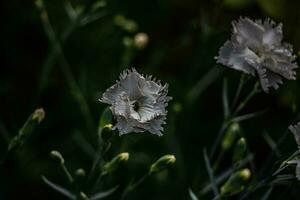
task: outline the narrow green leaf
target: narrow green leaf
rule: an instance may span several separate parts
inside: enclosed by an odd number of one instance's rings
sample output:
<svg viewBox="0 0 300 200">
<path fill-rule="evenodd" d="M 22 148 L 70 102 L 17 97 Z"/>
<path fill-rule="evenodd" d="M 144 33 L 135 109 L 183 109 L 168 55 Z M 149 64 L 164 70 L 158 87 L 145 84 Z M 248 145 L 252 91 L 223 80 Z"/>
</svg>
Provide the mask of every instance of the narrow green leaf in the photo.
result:
<svg viewBox="0 0 300 200">
<path fill-rule="evenodd" d="M 277 175 L 278 174 L 290 165 L 287 164 L 287 162 L 294 159 L 295 157 L 295 156 L 299 155 L 300 151 L 300 150 L 297 150 L 297 151 L 293 153 L 290 157 L 283 161 L 280 166 L 272 175 L 273 176 Z"/>
<path fill-rule="evenodd" d="M 211 182 L 213 191 L 215 196 L 219 196 L 219 193 L 217 184 L 213 174 L 213 170 L 210 163 L 209 159 L 207 155 L 206 149 L 204 149 L 203 153 L 204 157 L 204 161 L 205 161 L 207 171 L 209 176 L 210 182 Z"/>
<path fill-rule="evenodd" d="M 278 158 L 279 157 L 280 157 L 281 154 L 278 148 L 276 143 L 267 132 L 263 132 L 263 137 L 266 142 Z"/>
<path fill-rule="evenodd" d="M 237 122 L 239 122 L 251 119 L 266 113 L 267 111 L 266 109 L 261 111 L 245 114 L 245 115 L 238 116 L 233 118 L 232 121 Z"/>
<path fill-rule="evenodd" d="M 99 200 L 104 198 L 110 195 L 115 192 L 118 188 L 120 186 L 116 186 L 108 190 L 94 194 L 90 199 L 91 200 Z"/>
<path fill-rule="evenodd" d="M 218 66 L 216 66 L 212 68 L 212 69 L 202 76 L 200 80 L 188 91 L 187 96 L 187 101 L 190 105 L 194 103 L 195 101 L 219 76 L 221 76 L 224 69 Z"/>
<path fill-rule="evenodd" d="M 191 199 L 192 200 L 198 200 L 197 196 L 195 194 L 192 190 L 193 189 L 189 188 L 189 195 Z"/>
<path fill-rule="evenodd" d="M 57 184 L 52 182 L 46 178 L 47 177 L 42 176 L 42 180 L 50 187 L 60 193 L 72 200 L 75 200 L 76 198 L 76 197 L 73 193 L 66 189 L 61 186 L 57 185 Z"/>
<path fill-rule="evenodd" d="M 223 83 L 222 98 L 223 103 L 224 119 L 228 119 L 227 118 L 229 115 L 229 108 L 228 93 L 228 82 L 226 78 L 224 78 Z"/>
<path fill-rule="evenodd" d="M 271 186 L 267 191 L 265 194 L 266 195 L 262 195 L 264 196 L 260 199 L 263 200 L 267 200 L 271 194 L 273 190 L 273 186 Z"/>
<path fill-rule="evenodd" d="M 293 180 L 297 178 L 293 175 L 287 174 L 282 174 L 284 175 L 279 175 L 273 180 L 271 184 L 275 184 L 280 185 L 289 184 L 291 180 Z"/>
</svg>

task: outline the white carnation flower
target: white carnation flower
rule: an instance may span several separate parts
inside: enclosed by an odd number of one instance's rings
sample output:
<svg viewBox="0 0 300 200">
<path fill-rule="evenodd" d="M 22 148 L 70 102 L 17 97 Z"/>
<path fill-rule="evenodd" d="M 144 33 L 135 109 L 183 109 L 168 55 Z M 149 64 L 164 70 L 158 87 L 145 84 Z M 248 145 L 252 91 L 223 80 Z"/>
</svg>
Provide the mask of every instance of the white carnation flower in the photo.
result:
<svg viewBox="0 0 300 200">
<path fill-rule="evenodd" d="M 240 18 L 239 20 L 232 23 L 233 31 L 231 39 L 225 42 L 224 46 L 220 48 L 219 54 L 216 58 L 217 62 L 232 68 L 254 76 L 257 75 L 260 81 L 262 89 L 266 92 L 268 92 L 270 87 L 277 89 L 282 82 L 282 78 L 290 80 L 296 80 L 296 73 L 294 70 L 298 67 L 295 61 L 296 57 L 293 53 L 292 47 L 290 44 L 282 42 L 283 35 L 282 32 L 282 24 L 276 25 L 272 20 L 268 19 L 263 21 L 259 20 L 253 21 L 248 18 Z"/>
<path fill-rule="evenodd" d="M 165 123 L 167 112 L 166 108 L 171 97 L 167 97 L 168 89 L 168 84 L 162 85 L 161 83 L 150 76 L 145 77 L 138 73 L 134 68 L 130 70 L 125 70 L 120 76 L 120 80 L 114 85 L 107 89 L 100 100 L 102 102 L 111 105 L 110 108 L 117 122 L 114 128 L 119 130 L 120 135 L 132 132 L 141 132 L 148 131 L 161 137 L 163 129 L 162 125 Z"/>
</svg>

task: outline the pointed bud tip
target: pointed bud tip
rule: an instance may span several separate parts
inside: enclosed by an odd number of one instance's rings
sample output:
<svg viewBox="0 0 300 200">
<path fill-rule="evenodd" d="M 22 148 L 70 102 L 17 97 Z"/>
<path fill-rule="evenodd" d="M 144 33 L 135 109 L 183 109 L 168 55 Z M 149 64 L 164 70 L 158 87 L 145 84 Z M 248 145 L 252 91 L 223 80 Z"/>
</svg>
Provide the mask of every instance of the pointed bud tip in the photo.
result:
<svg viewBox="0 0 300 200">
<path fill-rule="evenodd" d="M 32 120 L 36 120 L 39 124 L 45 117 L 45 112 L 43 108 L 39 108 L 35 110 L 32 116 Z"/>
<path fill-rule="evenodd" d="M 248 180 L 251 176 L 251 171 L 247 168 L 246 168 L 240 171 L 241 178 L 242 176 L 244 178 L 244 180 Z"/>
<path fill-rule="evenodd" d="M 112 124 L 108 124 L 103 127 L 103 128 L 109 131 L 111 131 L 113 127 L 113 125 Z"/>
<path fill-rule="evenodd" d="M 165 158 L 167 159 L 169 164 L 171 164 L 175 163 L 176 159 L 177 158 L 173 155 L 167 155 Z"/>
<path fill-rule="evenodd" d="M 128 161 L 129 157 L 129 153 L 128 152 L 124 152 L 124 153 L 119 154 L 120 161 L 124 161 L 124 162 Z"/>
</svg>

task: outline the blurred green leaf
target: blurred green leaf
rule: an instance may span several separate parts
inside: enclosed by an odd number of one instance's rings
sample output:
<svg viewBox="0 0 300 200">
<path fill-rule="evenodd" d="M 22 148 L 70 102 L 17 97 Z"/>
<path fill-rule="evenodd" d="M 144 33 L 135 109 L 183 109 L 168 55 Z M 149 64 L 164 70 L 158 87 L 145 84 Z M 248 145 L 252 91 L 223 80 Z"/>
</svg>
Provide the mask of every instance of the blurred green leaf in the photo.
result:
<svg viewBox="0 0 300 200">
<path fill-rule="evenodd" d="M 207 171 L 209 176 L 210 182 L 211 182 L 213 191 L 215 196 L 219 196 L 219 193 L 217 183 L 213 174 L 213 170 L 210 163 L 209 158 L 208 158 L 206 149 L 205 148 L 203 152 L 204 158 L 204 159 L 206 166 Z"/>
<path fill-rule="evenodd" d="M 214 66 L 210 71 L 206 72 L 196 84 L 188 91 L 187 96 L 187 102 L 191 104 L 195 102 L 199 97 L 214 81 L 221 76 L 224 70 L 224 69 L 219 66 Z"/>
<path fill-rule="evenodd" d="M 263 132 L 263 137 L 266 142 L 278 158 L 279 157 L 280 157 L 281 154 L 279 149 L 278 148 L 276 143 L 272 138 L 267 132 Z"/>
<path fill-rule="evenodd" d="M 195 194 L 192 190 L 193 189 L 189 188 L 189 195 L 191 199 L 192 200 L 198 200 L 197 196 Z"/>
<path fill-rule="evenodd" d="M 71 192 L 65 188 L 64 188 L 61 186 L 57 185 L 57 184 L 52 182 L 49 180 L 44 176 L 42 176 L 42 180 L 50 187 L 60 193 L 72 200 L 75 200 L 76 198 L 76 196 Z"/>
<path fill-rule="evenodd" d="M 251 119 L 259 116 L 266 113 L 268 110 L 263 110 L 261 111 L 250 113 L 243 115 L 238 116 L 233 118 L 232 121 L 235 122 L 239 122 Z"/>
<path fill-rule="evenodd" d="M 257 1 L 260 6 L 268 15 L 273 16 L 277 16 L 277 17 L 283 14 L 284 12 L 283 13 L 285 6 L 285 1 L 283 0 L 257 0 Z"/>
<path fill-rule="evenodd" d="M 92 196 L 90 199 L 91 200 L 99 200 L 104 198 L 112 194 L 117 190 L 119 186 L 116 186 L 112 188 L 103 192 L 100 192 L 93 195 Z"/>
<path fill-rule="evenodd" d="M 239 9 L 244 8 L 254 2 L 254 0 L 224 0 L 223 2 L 225 6 L 235 9 Z"/>
<path fill-rule="evenodd" d="M 273 190 L 273 186 L 271 186 L 263 196 L 261 199 L 261 200 L 265 200 L 269 199 L 269 197 L 271 194 Z"/>
<path fill-rule="evenodd" d="M 293 175 L 287 174 L 282 174 L 284 175 L 279 175 L 270 183 L 273 184 L 278 184 L 276 185 L 281 184 L 279 185 L 284 184 L 289 184 L 291 180 L 295 179 L 297 178 Z"/>
<path fill-rule="evenodd" d="M 229 107 L 228 92 L 228 82 L 226 78 L 224 78 L 223 83 L 222 97 L 223 103 L 224 119 L 228 119 L 227 118 L 229 115 Z"/>
</svg>

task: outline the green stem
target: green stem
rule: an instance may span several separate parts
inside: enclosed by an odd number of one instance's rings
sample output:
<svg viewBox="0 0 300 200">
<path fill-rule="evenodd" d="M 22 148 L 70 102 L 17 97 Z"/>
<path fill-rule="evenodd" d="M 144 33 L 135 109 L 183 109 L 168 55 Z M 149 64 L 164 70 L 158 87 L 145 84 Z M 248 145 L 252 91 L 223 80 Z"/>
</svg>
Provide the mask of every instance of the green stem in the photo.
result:
<svg viewBox="0 0 300 200">
<path fill-rule="evenodd" d="M 62 162 L 61 167 L 67 178 L 71 185 L 72 183 L 73 185 L 74 180 L 71 174 L 65 165 L 65 163 L 64 165 Z"/>
<path fill-rule="evenodd" d="M 121 196 L 120 200 L 124 200 L 128 194 L 134 190 L 145 181 L 147 177 L 149 177 L 150 174 L 148 173 L 146 174 L 137 181 L 135 183 L 131 184 L 128 185 L 123 192 Z"/>
<path fill-rule="evenodd" d="M 259 82 L 256 82 L 256 83 L 253 88 L 253 89 L 250 93 L 238 106 L 234 112 L 233 111 L 232 117 L 236 116 L 247 104 L 253 97 L 261 91 L 259 88 Z"/>
<path fill-rule="evenodd" d="M 106 149 L 104 143 L 103 145 L 102 134 L 103 128 L 99 128 L 98 131 L 98 138 L 97 147 L 96 156 L 93 163 L 90 171 L 88 176 L 87 183 L 88 184 L 92 179 L 96 172 L 97 167 L 101 161 L 103 157 L 103 155 Z M 102 177 L 102 174 L 99 174 L 99 177 L 97 177 L 96 182 Z"/>
<path fill-rule="evenodd" d="M 240 78 L 239 84 L 237 90 L 233 101 L 232 108 L 233 108 L 235 107 L 240 96 L 242 90 L 245 83 L 245 76 L 243 73 Z"/>
<path fill-rule="evenodd" d="M 232 121 L 237 114 L 242 110 L 253 97 L 261 91 L 259 88 L 259 82 L 256 82 L 256 83 L 253 88 L 249 95 L 241 102 L 233 113 L 230 113 L 228 118 L 224 120 L 218 134 L 216 139 L 211 150 L 210 155 L 210 160 L 213 157 L 217 148 L 217 147 L 221 141 L 222 138 L 225 131 L 228 126 Z M 237 93 L 241 93 L 240 92 L 239 89 L 238 88 Z M 239 94 L 238 95 L 235 96 L 239 96 Z"/>
<path fill-rule="evenodd" d="M 62 47 L 54 30 L 49 20 L 48 14 L 46 9 L 43 3 L 44 2 L 40 0 L 38 4 L 37 5 L 41 13 L 41 20 L 44 27 L 46 33 L 51 43 L 52 47 L 54 53 L 51 58 L 54 60 L 47 64 L 49 64 L 49 66 L 53 65 L 56 57 L 60 57 L 60 64 L 62 68 L 62 70 L 65 76 L 66 76 L 67 82 L 73 93 L 73 95 L 78 104 L 81 111 L 86 121 L 87 126 L 92 134 L 93 131 L 94 133 L 94 126 L 90 111 L 87 103 L 80 89 L 75 80 L 74 76 L 71 71 L 68 63 L 64 55 Z M 74 20 L 74 24 L 68 28 L 63 36 L 63 39 L 66 39 L 76 26 L 76 20 Z"/>
<path fill-rule="evenodd" d="M 216 151 L 217 147 L 221 141 L 222 138 L 229 124 L 228 122 L 224 120 L 222 124 L 220 129 L 219 130 L 217 137 L 211 149 L 210 155 L 210 159 L 212 159 Z"/>
</svg>

